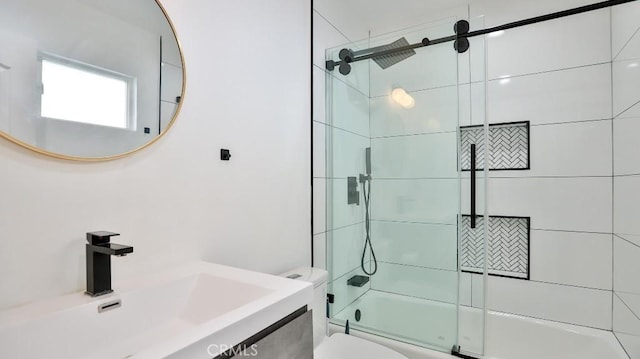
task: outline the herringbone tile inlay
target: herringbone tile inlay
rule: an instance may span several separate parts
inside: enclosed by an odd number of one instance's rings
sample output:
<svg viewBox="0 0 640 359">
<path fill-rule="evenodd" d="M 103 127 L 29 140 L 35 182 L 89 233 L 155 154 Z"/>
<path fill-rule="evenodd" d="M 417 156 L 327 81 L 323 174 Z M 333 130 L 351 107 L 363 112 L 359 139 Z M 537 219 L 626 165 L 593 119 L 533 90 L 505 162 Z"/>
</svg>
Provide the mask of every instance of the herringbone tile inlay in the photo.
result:
<svg viewBox="0 0 640 359">
<path fill-rule="evenodd" d="M 529 278 L 529 248 L 530 218 L 510 217 L 498 217 L 490 216 L 489 237 L 487 252 L 489 257 L 488 262 L 489 275 L 496 275 L 527 279 Z M 464 215 L 461 220 L 461 266 L 464 271 L 479 273 L 484 273 L 484 217 L 480 216 L 476 217 L 476 228 L 471 230 L 470 223 L 471 216 Z"/>
<path fill-rule="evenodd" d="M 490 161 L 489 165 L 491 170 L 525 169 L 529 168 L 529 122 L 522 122 L 511 124 L 495 124 L 490 126 L 489 131 L 489 137 L 491 149 Z M 461 161 L 463 170 L 469 170 L 471 166 L 470 163 L 470 144 L 476 144 L 476 161 L 478 169 L 483 169 L 485 161 L 484 131 L 483 127 L 477 126 L 470 126 L 466 127 L 461 127 Z"/>
</svg>

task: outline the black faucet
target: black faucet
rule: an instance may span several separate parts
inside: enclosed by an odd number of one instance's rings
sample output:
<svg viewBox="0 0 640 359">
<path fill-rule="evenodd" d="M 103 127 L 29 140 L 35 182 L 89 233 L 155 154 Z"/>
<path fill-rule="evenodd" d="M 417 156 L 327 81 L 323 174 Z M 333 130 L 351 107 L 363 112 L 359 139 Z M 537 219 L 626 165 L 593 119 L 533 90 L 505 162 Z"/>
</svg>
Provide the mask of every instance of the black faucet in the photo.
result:
<svg viewBox="0 0 640 359">
<path fill-rule="evenodd" d="M 95 232 L 88 232 L 86 236 L 88 243 L 86 246 L 86 294 L 95 297 L 113 292 L 111 285 L 111 256 L 124 256 L 133 252 L 133 247 L 110 243 L 110 238 L 120 234 L 104 231 L 97 231 Z"/>
</svg>

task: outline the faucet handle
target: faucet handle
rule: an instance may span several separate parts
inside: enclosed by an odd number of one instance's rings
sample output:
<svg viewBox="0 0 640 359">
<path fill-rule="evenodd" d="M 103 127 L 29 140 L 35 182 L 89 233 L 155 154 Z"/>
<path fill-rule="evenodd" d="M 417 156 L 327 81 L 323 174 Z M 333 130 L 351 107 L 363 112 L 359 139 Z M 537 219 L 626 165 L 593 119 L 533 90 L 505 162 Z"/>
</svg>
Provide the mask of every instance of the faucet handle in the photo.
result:
<svg viewBox="0 0 640 359">
<path fill-rule="evenodd" d="M 95 231 L 93 232 L 87 232 L 86 234 L 86 238 L 89 243 L 95 245 L 108 243 L 110 242 L 110 238 L 114 236 L 118 236 L 121 234 L 105 231 Z"/>
</svg>

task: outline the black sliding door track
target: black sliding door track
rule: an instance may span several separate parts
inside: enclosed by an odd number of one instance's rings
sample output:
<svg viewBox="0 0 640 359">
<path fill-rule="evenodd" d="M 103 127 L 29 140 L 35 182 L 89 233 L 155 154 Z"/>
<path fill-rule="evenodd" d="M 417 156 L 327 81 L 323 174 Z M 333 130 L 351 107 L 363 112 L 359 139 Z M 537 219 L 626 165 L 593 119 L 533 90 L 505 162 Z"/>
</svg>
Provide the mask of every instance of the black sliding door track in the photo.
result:
<svg viewBox="0 0 640 359">
<path fill-rule="evenodd" d="M 456 49 L 460 52 L 465 52 L 468 47 L 468 43 L 466 39 L 473 37 L 484 35 L 494 32 L 506 30 L 556 19 L 601 9 L 632 2 L 637 0 L 610 0 L 549 14 L 509 23 L 481 30 L 469 31 L 468 23 L 463 20 L 458 22 L 455 31 L 455 35 L 432 40 L 425 38 L 419 43 L 412 44 L 405 46 L 376 52 L 375 48 L 366 50 L 359 51 L 356 53 L 366 53 L 366 55 L 354 56 L 354 53 L 350 51 L 343 53 L 347 56 L 341 56 L 340 62 L 331 60 L 327 61 L 326 66 L 329 71 L 333 71 L 335 67 L 345 64 L 381 57 L 429 46 L 448 42 L 461 40 L 467 43 L 467 47 L 456 45 Z"/>
</svg>

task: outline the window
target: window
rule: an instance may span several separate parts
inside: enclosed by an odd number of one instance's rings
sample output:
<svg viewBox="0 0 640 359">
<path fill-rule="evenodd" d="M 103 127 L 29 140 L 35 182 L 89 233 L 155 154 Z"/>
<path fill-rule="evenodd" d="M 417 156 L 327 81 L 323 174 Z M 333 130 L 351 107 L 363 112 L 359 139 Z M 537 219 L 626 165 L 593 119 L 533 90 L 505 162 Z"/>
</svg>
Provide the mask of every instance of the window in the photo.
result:
<svg viewBox="0 0 640 359">
<path fill-rule="evenodd" d="M 70 121 L 88 124 L 135 130 L 135 78 L 94 66 L 76 61 L 42 53 L 42 83 L 41 116 L 46 118 Z"/>
</svg>

